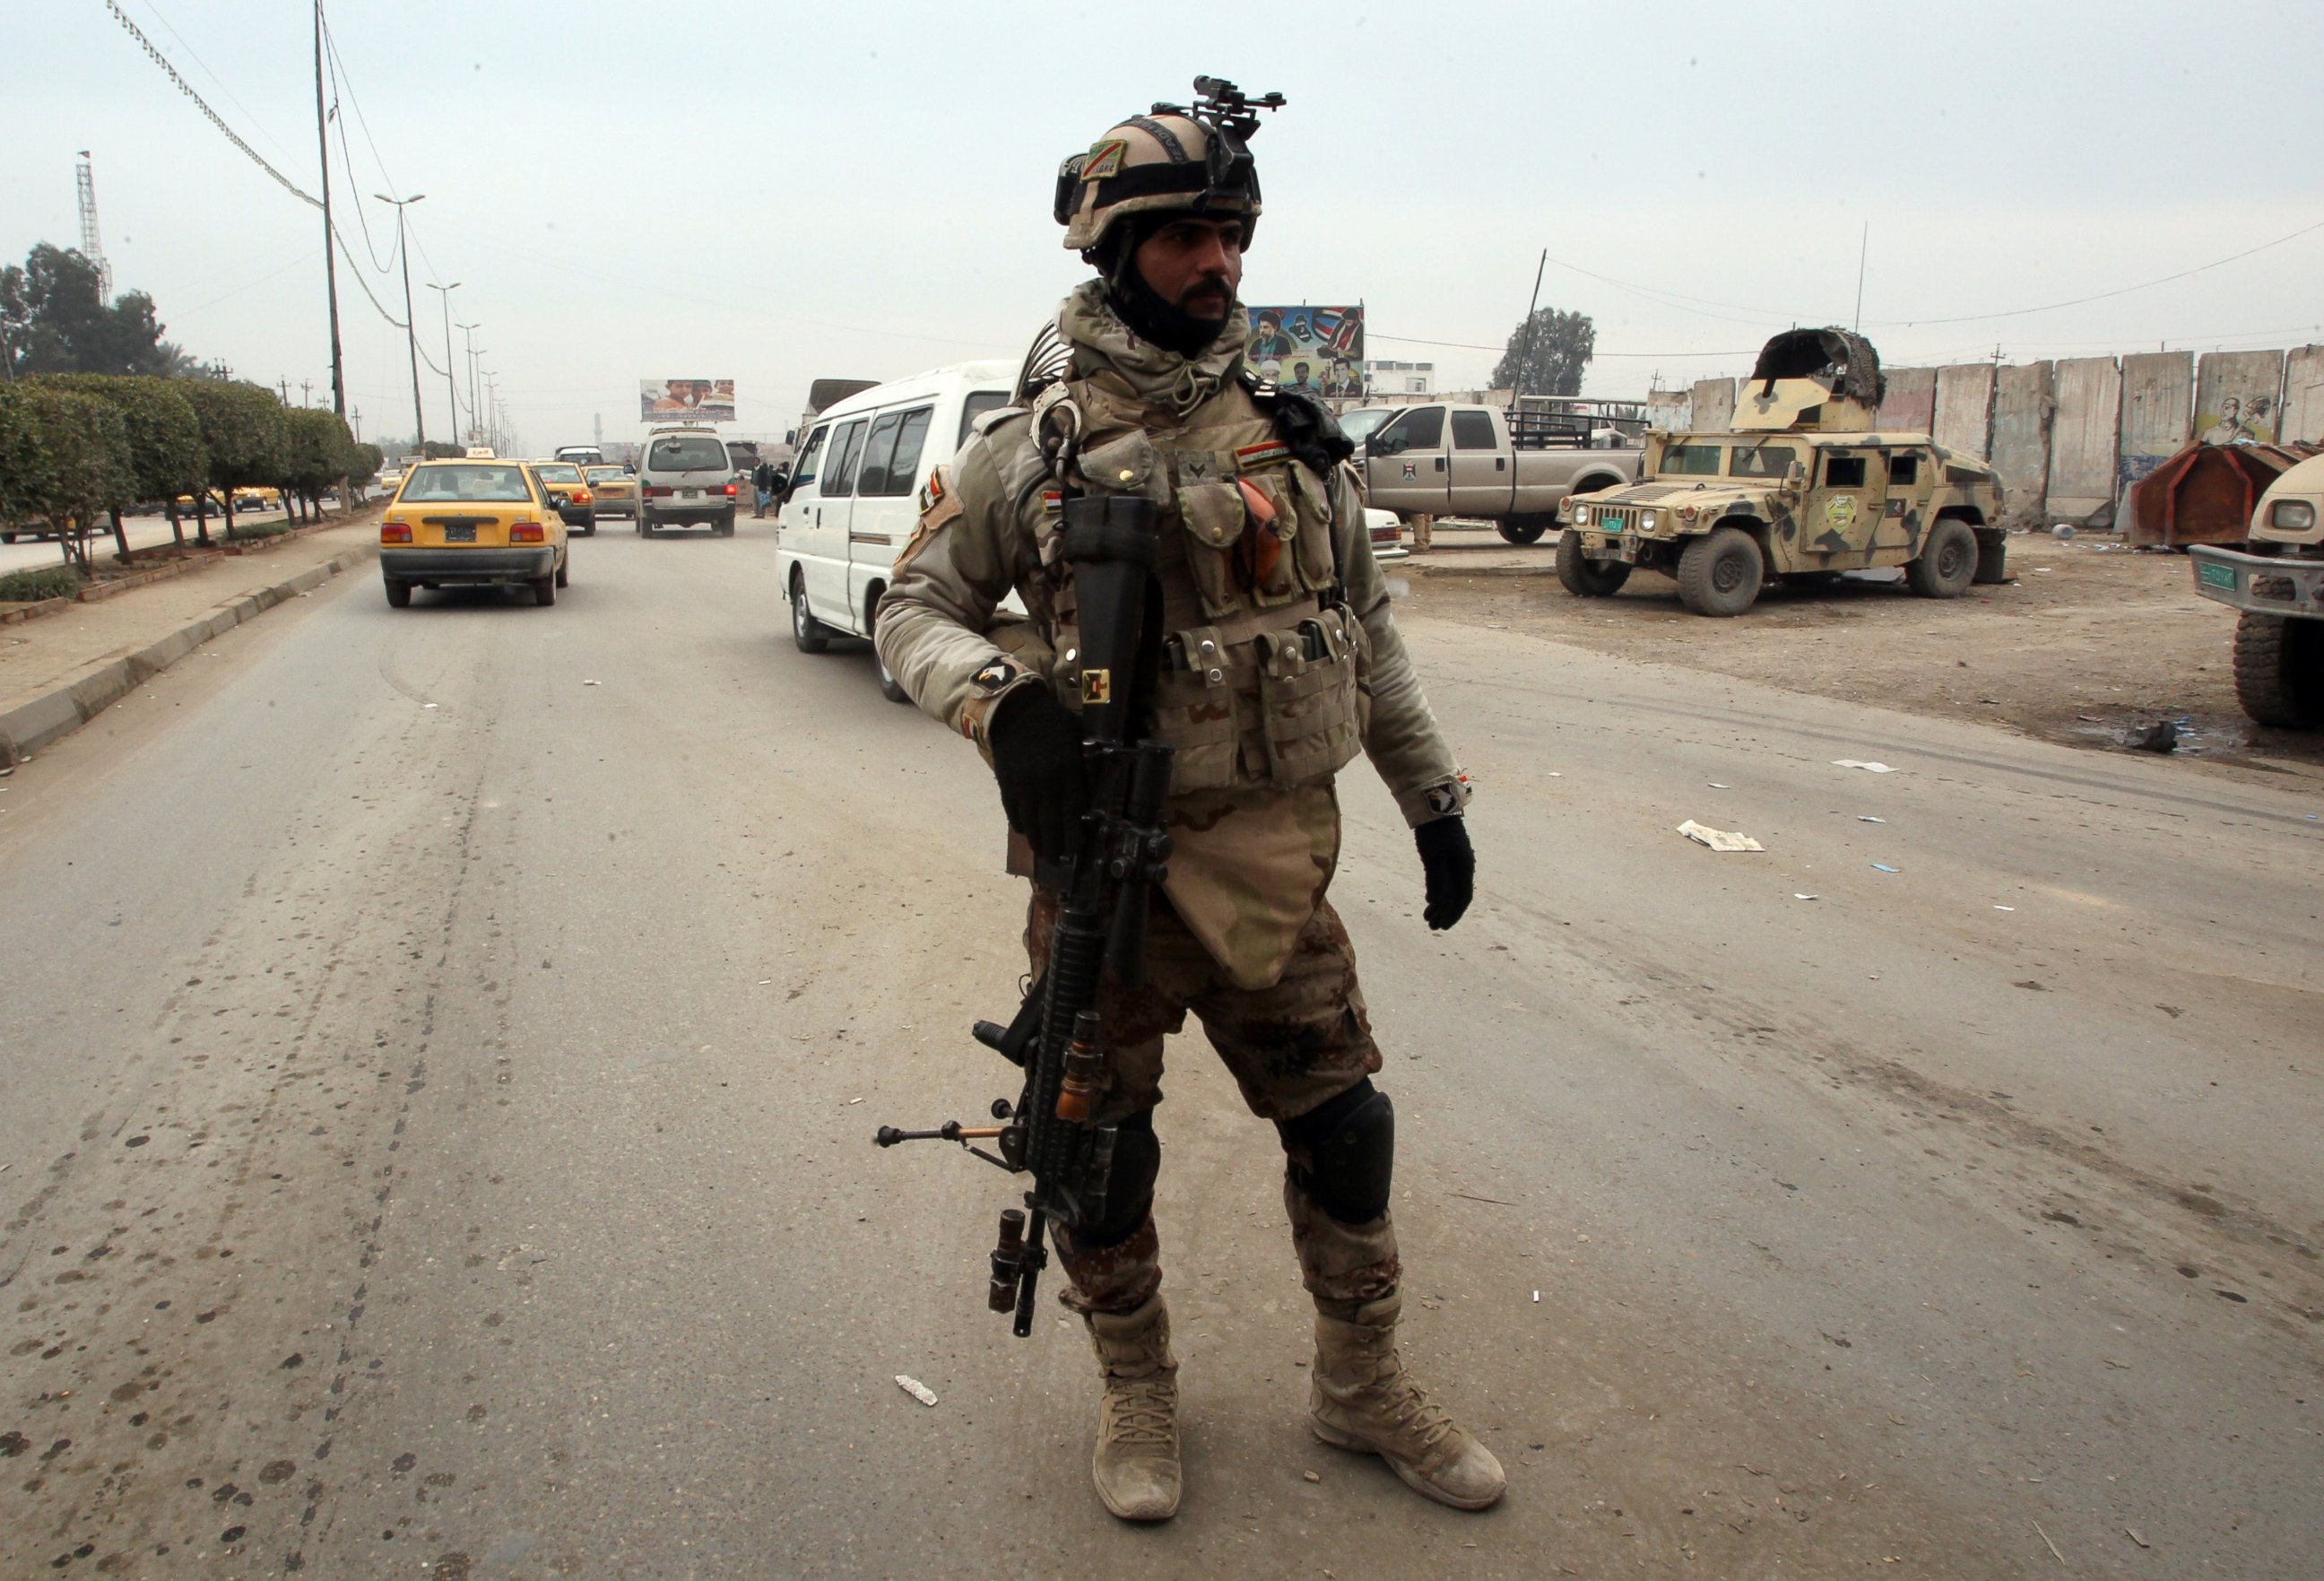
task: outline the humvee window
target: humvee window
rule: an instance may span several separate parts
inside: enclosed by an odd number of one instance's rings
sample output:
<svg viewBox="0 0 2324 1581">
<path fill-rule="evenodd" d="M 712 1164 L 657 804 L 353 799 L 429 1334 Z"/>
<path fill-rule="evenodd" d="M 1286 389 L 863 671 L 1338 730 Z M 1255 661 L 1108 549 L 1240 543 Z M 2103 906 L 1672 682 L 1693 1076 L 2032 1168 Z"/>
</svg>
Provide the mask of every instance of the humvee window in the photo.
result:
<svg viewBox="0 0 2324 1581">
<path fill-rule="evenodd" d="M 1864 458 L 1834 456 L 1826 458 L 1824 482 L 1826 487 L 1861 487 L 1866 482 L 1866 465 Z"/>
<path fill-rule="evenodd" d="M 1891 484 L 1912 484 L 1916 482 L 1919 457 L 1907 455 L 1890 455 L 1887 459 L 1887 478 Z"/>
<path fill-rule="evenodd" d="M 1770 444 L 1738 447 L 1733 452 L 1729 473 L 1730 476 L 1754 478 L 1783 478 L 1797 458 L 1797 451 L 1790 446 Z"/>
<path fill-rule="evenodd" d="M 1716 445 L 1683 444 L 1667 447 L 1663 453 L 1658 472 L 1665 475 L 1716 476 L 1719 473 L 1723 448 Z"/>
</svg>

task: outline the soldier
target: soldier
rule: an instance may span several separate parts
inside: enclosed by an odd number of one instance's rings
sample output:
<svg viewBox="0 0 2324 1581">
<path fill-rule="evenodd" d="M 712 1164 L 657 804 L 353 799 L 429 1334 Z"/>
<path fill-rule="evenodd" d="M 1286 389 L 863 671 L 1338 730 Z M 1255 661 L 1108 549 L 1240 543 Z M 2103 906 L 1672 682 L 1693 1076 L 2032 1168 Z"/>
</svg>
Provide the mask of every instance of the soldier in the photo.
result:
<svg viewBox="0 0 2324 1581">
<path fill-rule="evenodd" d="M 1026 939 L 1038 975 L 1059 905 L 1056 864 L 1071 855 L 1084 802 L 1074 589 L 1056 550 L 1064 492 L 1140 494 L 1160 505 L 1161 666 L 1151 694 L 1151 735 L 1174 744 L 1168 875 L 1151 910 L 1147 985 L 1100 989 L 1111 1065 L 1097 1119 L 1120 1125 L 1105 1222 L 1056 1234 L 1068 1306 L 1084 1316 L 1104 1380 L 1093 1476 L 1106 1508 L 1127 1521 L 1167 1519 L 1180 1498 L 1175 1376 L 1151 1208 L 1163 1040 L 1194 1012 L 1255 1114 L 1274 1123 L 1286 1156 L 1286 1201 L 1304 1282 L 1317 1308 L 1310 1427 L 1324 1443 L 1380 1456 L 1409 1485 L 1456 1509 L 1490 1506 L 1506 1487 L 1500 1463 L 1413 1382 L 1396 1347 L 1402 1270 L 1389 1212 L 1394 1112 L 1369 1077 L 1381 1068 L 1344 926 L 1324 897 L 1342 840 L 1333 773 L 1360 750 L 1371 756 L 1416 835 L 1430 928 L 1451 928 L 1471 902 L 1474 861 L 1462 814 L 1470 789 L 1428 707 L 1371 555 L 1347 444 L 1319 408 L 1249 374 L 1238 282 L 1261 204 L 1233 119 L 1159 106 L 1117 125 L 1059 175 L 1058 214 L 1068 246 L 1100 272 L 1065 300 L 1056 322 L 1071 363 L 1025 404 L 987 419 L 932 484 L 875 623 L 881 659 L 926 711 L 973 739 L 993 770 L 1012 833 L 1010 870 L 1034 879 Z M 995 615 L 1013 588 L 1031 620 Z"/>
</svg>

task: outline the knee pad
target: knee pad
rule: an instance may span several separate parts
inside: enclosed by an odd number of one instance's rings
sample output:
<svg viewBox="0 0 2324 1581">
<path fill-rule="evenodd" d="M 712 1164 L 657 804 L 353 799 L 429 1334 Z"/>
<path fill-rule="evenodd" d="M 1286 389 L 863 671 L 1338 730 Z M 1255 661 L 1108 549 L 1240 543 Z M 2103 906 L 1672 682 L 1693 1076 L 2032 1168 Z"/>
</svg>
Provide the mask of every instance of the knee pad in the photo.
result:
<svg viewBox="0 0 2324 1581">
<path fill-rule="evenodd" d="M 1278 1123 L 1295 1182 L 1333 1220 L 1349 1225 L 1369 1223 L 1385 1213 L 1390 1198 L 1394 1150 L 1394 1112 L 1388 1096 L 1373 1087 L 1368 1077 L 1303 1116 Z"/>
<path fill-rule="evenodd" d="M 1120 1244 L 1138 1230 L 1149 1213 L 1159 1165 L 1159 1149 L 1150 1110 L 1141 1112 L 1118 1125 L 1103 1214 L 1094 1224 L 1072 1231 L 1073 1243 L 1077 1250 L 1097 1250 Z"/>
</svg>

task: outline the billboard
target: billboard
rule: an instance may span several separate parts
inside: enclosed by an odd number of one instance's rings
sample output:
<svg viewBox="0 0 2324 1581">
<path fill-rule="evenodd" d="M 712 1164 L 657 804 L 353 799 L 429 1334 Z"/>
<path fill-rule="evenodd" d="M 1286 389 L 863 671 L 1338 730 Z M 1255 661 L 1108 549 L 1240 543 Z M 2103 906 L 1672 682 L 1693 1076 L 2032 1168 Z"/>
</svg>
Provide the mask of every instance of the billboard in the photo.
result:
<svg viewBox="0 0 2324 1581">
<path fill-rule="evenodd" d="M 731 422 L 736 420 L 734 381 L 731 379 L 673 379 L 659 380 L 647 379 L 641 383 L 641 417 L 645 422 L 668 421 Z"/>
<path fill-rule="evenodd" d="M 1247 309 L 1250 328 L 1246 359 L 1261 376 L 1326 397 L 1352 397 L 1363 394 L 1363 310 L 1361 305 L 1301 305 L 1296 306 L 1253 306 Z"/>
</svg>

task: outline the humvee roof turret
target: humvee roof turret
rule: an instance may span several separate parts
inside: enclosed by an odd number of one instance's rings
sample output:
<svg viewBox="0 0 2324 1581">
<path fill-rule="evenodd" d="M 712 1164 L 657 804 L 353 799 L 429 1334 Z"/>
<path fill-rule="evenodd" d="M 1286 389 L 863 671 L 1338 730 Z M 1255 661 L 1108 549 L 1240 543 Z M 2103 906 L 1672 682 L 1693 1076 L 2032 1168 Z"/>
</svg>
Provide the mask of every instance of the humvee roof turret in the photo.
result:
<svg viewBox="0 0 2324 1581">
<path fill-rule="evenodd" d="M 2006 580 L 2000 479 L 1990 465 L 1937 445 L 1928 434 L 1880 430 L 1876 418 L 1885 387 L 1876 351 L 1859 336 L 1836 328 L 1786 331 L 1766 345 L 1722 430 L 1648 431 L 1640 483 L 1567 501 L 1557 560 L 1560 581 L 1576 596 L 1610 596 L 1637 567 L 1674 576 L 1683 602 L 1698 614 L 1731 616 L 1748 608 L 1770 578 L 1795 584 L 1830 581 L 1850 569 L 1902 566 L 1913 592 L 1930 597 L 1956 597 L 1973 583 Z"/>
</svg>

